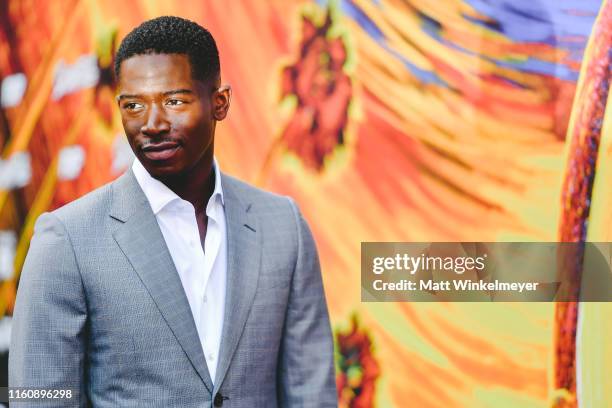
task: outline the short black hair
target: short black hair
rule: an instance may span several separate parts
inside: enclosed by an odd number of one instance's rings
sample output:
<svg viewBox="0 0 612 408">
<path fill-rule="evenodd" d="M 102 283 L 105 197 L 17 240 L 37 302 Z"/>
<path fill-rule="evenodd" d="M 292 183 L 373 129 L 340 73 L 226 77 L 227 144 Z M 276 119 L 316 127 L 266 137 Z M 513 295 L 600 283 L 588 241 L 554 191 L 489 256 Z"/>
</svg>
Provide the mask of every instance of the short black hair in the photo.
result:
<svg viewBox="0 0 612 408">
<path fill-rule="evenodd" d="M 146 21 L 134 29 L 123 39 L 116 54 L 114 67 L 116 79 L 118 80 L 121 63 L 132 56 L 147 54 L 187 54 L 191 65 L 193 78 L 206 82 L 217 79 L 220 73 L 220 65 L 218 51 L 216 43 L 210 32 L 195 22 L 183 18 L 172 16 L 164 16 Z"/>
</svg>

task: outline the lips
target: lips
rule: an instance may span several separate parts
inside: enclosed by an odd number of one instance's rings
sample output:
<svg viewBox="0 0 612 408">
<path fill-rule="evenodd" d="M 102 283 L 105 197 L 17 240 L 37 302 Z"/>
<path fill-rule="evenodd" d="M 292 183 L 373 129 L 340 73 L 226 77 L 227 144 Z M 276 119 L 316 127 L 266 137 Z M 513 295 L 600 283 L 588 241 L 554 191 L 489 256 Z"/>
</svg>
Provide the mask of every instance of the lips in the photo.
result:
<svg viewBox="0 0 612 408">
<path fill-rule="evenodd" d="M 180 144 L 173 142 L 161 142 L 159 143 L 154 143 L 148 144 L 142 148 L 143 153 L 149 160 L 158 161 L 163 160 L 167 160 L 173 157 L 180 147 Z"/>
</svg>

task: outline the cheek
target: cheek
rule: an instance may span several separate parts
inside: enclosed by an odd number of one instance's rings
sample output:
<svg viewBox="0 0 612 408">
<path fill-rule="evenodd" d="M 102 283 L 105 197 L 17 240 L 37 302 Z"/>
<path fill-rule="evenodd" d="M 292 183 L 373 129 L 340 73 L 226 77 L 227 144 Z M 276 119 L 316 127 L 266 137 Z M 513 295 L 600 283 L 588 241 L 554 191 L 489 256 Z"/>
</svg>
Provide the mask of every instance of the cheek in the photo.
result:
<svg viewBox="0 0 612 408">
<path fill-rule="evenodd" d="M 135 135 L 139 133 L 142 126 L 141 121 L 137 118 L 132 117 L 124 115 L 121 115 L 122 123 L 127 136 L 129 137 Z"/>
<path fill-rule="evenodd" d="M 201 144 L 208 138 L 206 137 L 210 132 L 210 120 L 200 112 L 187 112 L 182 115 L 178 115 L 174 118 L 173 123 L 176 129 L 186 135 L 190 144 Z"/>
</svg>

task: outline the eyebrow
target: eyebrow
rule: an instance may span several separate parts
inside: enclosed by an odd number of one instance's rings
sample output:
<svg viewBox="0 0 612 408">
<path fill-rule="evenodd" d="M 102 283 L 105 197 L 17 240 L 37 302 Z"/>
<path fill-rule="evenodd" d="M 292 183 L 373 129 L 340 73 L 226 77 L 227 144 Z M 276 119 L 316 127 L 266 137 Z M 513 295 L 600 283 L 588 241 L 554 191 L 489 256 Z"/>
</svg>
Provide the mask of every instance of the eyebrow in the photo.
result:
<svg viewBox="0 0 612 408">
<path fill-rule="evenodd" d="M 177 94 L 193 94 L 195 93 L 191 90 L 187 89 L 175 89 L 177 90 L 172 90 L 164 92 L 162 95 L 165 97 Z M 122 94 L 117 97 L 117 100 L 128 99 L 132 99 L 141 97 L 143 95 L 127 94 Z"/>
</svg>

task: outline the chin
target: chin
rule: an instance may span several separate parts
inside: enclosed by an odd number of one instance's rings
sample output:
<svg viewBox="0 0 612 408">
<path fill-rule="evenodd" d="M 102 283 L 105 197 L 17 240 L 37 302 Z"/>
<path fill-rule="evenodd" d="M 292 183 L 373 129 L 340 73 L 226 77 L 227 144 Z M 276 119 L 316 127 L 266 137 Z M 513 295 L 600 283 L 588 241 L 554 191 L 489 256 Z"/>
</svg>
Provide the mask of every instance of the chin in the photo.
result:
<svg viewBox="0 0 612 408">
<path fill-rule="evenodd" d="M 150 175 L 156 178 L 171 178 L 182 175 L 185 172 L 181 168 L 174 165 L 164 165 L 160 164 L 156 165 L 152 165 L 148 163 L 143 167 L 148 171 Z"/>
</svg>

